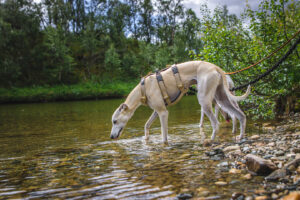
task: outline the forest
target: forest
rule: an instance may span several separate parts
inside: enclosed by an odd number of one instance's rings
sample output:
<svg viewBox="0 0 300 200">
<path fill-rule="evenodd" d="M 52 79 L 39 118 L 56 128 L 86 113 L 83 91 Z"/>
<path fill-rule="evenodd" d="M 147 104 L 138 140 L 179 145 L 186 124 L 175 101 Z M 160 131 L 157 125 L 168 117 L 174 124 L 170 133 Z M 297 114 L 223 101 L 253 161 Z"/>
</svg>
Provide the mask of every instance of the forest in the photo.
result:
<svg viewBox="0 0 300 200">
<path fill-rule="evenodd" d="M 0 0 L 0 102 L 4 103 L 17 102 L 32 102 L 117 97 L 126 95 L 142 77 L 150 71 L 165 68 L 167 64 L 179 63 L 191 60 L 204 60 L 218 65 L 226 72 L 234 71 L 250 65 L 268 55 L 286 41 L 299 30 L 300 12 L 300 2 L 292 0 L 262 0 L 258 9 L 254 10 L 248 5 L 240 16 L 230 14 L 226 6 L 221 5 L 211 11 L 205 3 L 200 7 L 200 17 L 191 9 L 185 8 L 182 0 L 45 0 L 38 3 L 31 0 Z M 252 86 L 252 94 L 244 103 L 246 112 L 256 118 L 273 118 L 277 114 L 288 114 L 299 109 L 300 83 L 300 75 L 299 50 L 297 49 L 276 70 L 262 80 Z M 271 58 L 248 70 L 232 76 L 236 86 L 245 83 L 268 70 L 288 49 L 293 44 L 289 44 Z"/>
</svg>

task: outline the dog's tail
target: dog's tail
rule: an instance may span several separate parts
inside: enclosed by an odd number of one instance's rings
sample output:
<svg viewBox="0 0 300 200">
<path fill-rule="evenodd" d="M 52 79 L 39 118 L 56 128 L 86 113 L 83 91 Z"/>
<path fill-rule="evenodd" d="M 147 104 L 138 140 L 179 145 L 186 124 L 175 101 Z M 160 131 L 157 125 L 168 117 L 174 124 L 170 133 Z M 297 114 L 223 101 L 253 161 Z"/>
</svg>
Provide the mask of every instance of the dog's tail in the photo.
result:
<svg viewBox="0 0 300 200">
<path fill-rule="evenodd" d="M 230 92 L 228 84 L 224 71 L 218 67 L 217 66 L 217 71 L 221 74 L 224 88 L 225 91 L 227 96 L 231 99 L 235 101 L 240 101 L 246 99 L 250 93 L 251 89 L 251 88 L 250 84 L 247 89 L 246 93 L 240 96 L 236 96 L 234 95 Z"/>
</svg>

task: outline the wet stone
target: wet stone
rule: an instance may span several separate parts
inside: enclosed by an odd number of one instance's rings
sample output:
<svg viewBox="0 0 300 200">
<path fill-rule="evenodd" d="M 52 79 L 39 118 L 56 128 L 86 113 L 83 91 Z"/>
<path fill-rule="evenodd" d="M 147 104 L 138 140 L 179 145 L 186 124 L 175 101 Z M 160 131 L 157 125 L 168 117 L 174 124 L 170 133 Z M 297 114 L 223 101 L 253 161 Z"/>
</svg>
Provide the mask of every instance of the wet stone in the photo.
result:
<svg viewBox="0 0 300 200">
<path fill-rule="evenodd" d="M 252 176 L 251 174 L 247 174 L 243 176 L 244 179 L 249 180 L 253 177 Z"/>
<path fill-rule="evenodd" d="M 229 165 L 230 164 L 226 161 L 224 162 L 222 162 L 217 165 L 219 167 L 228 167 Z"/>
<path fill-rule="evenodd" d="M 268 196 L 259 196 L 255 197 L 255 200 L 267 200 L 268 198 Z"/>
<path fill-rule="evenodd" d="M 282 151 L 277 151 L 275 154 L 275 156 L 283 156 L 285 153 Z"/>
<path fill-rule="evenodd" d="M 290 194 L 284 197 L 283 196 L 283 200 L 300 200 L 300 192 L 291 192 Z"/>
<path fill-rule="evenodd" d="M 227 152 L 238 150 L 240 150 L 240 146 L 236 145 L 235 146 L 231 146 L 225 147 L 223 151 L 226 153 Z"/>
<path fill-rule="evenodd" d="M 222 181 L 218 181 L 214 183 L 219 186 L 223 186 L 227 185 L 227 182 Z"/>
<path fill-rule="evenodd" d="M 192 194 L 187 193 L 183 193 L 178 195 L 177 194 L 177 198 L 178 200 L 182 200 L 191 199 L 193 197 Z"/>
<path fill-rule="evenodd" d="M 244 200 L 245 199 L 245 195 L 242 193 L 241 193 L 236 192 L 232 194 L 231 200 Z"/>
<path fill-rule="evenodd" d="M 262 158 L 267 159 L 269 159 L 273 157 L 273 155 L 266 155 Z"/>
<path fill-rule="evenodd" d="M 258 175 L 268 175 L 273 172 L 273 171 L 277 169 L 277 167 L 275 164 L 268 160 L 266 160 L 262 158 L 255 155 L 249 154 L 247 154 L 245 160 L 246 158 L 246 163 L 248 170 L 253 172 L 257 174 Z"/>
</svg>

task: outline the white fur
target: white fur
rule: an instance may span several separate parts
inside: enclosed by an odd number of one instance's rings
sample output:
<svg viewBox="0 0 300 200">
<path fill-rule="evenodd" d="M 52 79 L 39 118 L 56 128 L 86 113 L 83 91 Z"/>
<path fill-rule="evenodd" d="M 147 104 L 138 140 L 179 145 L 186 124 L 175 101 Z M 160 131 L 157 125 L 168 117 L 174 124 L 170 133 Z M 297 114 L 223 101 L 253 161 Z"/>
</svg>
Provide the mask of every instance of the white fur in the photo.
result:
<svg viewBox="0 0 300 200">
<path fill-rule="evenodd" d="M 219 129 L 219 123 L 212 111 L 212 105 L 213 99 L 226 112 L 235 116 L 240 122 L 240 133 L 239 138 L 243 137 L 245 131 L 246 121 L 246 115 L 239 109 L 237 109 L 233 102 L 239 101 L 244 99 L 250 94 L 250 87 L 248 87 L 247 92 L 241 96 L 234 96 L 229 90 L 228 85 L 224 71 L 215 65 L 204 61 L 192 61 L 178 64 L 176 64 L 182 81 L 185 87 L 187 88 L 191 85 L 196 83 L 198 91 L 197 94 L 198 101 L 202 108 L 203 112 L 207 115 L 210 120 L 213 130 L 211 138 L 213 141 Z M 151 116 L 145 125 L 145 139 L 149 139 L 149 129 L 154 120 L 159 117 L 161 125 L 162 139 L 163 143 L 167 143 L 168 127 L 168 111 L 159 88 L 155 75 L 149 75 L 145 80 L 145 91 L 147 99 L 147 105 L 154 110 Z M 114 113 L 112 117 L 113 126 L 111 132 L 111 138 L 118 138 L 122 132 L 124 127 L 135 111 L 142 103 L 141 100 L 141 88 L 139 83 L 131 92 L 128 96 L 124 104 L 121 105 Z M 161 72 L 168 93 L 171 99 L 177 96 L 179 91 L 171 68 Z M 170 105 L 174 105 L 181 99 L 179 98 Z"/>
</svg>

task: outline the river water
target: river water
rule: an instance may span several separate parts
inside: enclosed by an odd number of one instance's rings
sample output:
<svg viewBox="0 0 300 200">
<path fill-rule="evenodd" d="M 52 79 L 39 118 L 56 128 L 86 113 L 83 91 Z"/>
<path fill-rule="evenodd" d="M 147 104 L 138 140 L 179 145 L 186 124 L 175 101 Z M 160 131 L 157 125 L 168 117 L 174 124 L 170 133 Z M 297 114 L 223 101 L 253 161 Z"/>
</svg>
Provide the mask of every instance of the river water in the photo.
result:
<svg viewBox="0 0 300 200">
<path fill-rule="evenodd" d="M 111 115 L 122 101 L 121 99 L 89 101 L 4 105 L 0 105 L 0 199 L 142 199 L 173 199 L 182 194 L 190 194 L 194 197 L 208 196 L 212 199 L 229 199 L 233 192 L 244 192 L 256 190 L 260 177 L 255 177 L 249 181 L 241 178 L 242 174 L 230 174 L 227 170 L 223 170 L 219 167 L 221 163 L 229 160 L 211 160 L 204 154 L 206 147 L 201 146 L 201 141 L 211 135 L 211 128 L 207 117 L 205 121 L 204 132 L 200 133 L 198 125 L 200 114 L 200 107 L 195 96 L 186 96 L 177 104 L 169 109 L 169 146 L 161 144 L 160 128 L 159 119 L 154 123 L 150 133 L 150 141 L 146 144 L 143 139 L 143 126 L 152 111 L 146 107 L 140 107 L 128 124 L 119 140 L 110 140 Z M 222 120 L 220 131 L 216 138 L 217 142 L 228 141 L 232 140 L 231 125 Z M 249 121 L 247 122 L 247 135 L 257 134 L 260 130 Z M 223 186 L 219 186 L 214 183 L 218 181 L 228 182 Z"/>
</svg>

